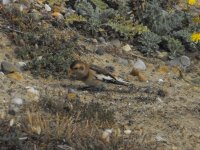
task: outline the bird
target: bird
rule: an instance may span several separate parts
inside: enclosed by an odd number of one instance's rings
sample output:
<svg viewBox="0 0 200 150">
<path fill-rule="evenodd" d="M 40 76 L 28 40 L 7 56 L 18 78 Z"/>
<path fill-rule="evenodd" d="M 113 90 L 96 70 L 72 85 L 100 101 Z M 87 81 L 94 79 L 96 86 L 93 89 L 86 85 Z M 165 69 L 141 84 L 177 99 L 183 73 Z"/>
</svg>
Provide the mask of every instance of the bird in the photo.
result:
<svg viewBox="0 0 200 150">
<path fill-rule="evenodd" d="M 121 78 L 115 76 L 110 73 L 109 71 L 98 66 L 93 64 L 90 65 L 80 60 L 76 60 L 71 63 L 71 64 L 68 71 L 68 74 L 71 79 L 79 80 L 85 83 L 87 86 L 97 88 L 103 89 L 105 88 L 105 84 L 103 83 L 111 83 L 121 85 L 129 85 L 129 82 L 126 81 Z"/>
</svg>

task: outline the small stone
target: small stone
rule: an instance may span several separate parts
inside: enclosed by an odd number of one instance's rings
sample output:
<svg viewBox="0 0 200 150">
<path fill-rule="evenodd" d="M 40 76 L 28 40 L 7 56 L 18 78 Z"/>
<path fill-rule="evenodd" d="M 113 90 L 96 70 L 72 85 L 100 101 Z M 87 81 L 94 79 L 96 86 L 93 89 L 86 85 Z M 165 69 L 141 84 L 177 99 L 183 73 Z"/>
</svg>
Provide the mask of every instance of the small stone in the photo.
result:
<svg viewBox="0 0 200 150">
<path fill-rule="evenodd" d="M 66 145 L 58 145 L 56 146 L 62 150 L 72 150 L 73 148 L 65 144 Z"/>
<path fill-rule="evenodd" d="M 140 59 L 136 59 L 138 60 L 135 62 L 133 67 L 140 70 L 146 70 L 146 66 L 144 62 Z"/>
<path fill-rule="evenodd" d="M 98 43 L 97 39 L 91 39 L 93 43 L 97 44 Z"/>
<path fill-rule="evenodd" d="M 51 7 L 47 4 L 44 5 L 46 11 L 49 11 L 47 12 L 51 11 Z"/>
<path fill-rule="evenodd" d="M 155 138 L 156 141 L 161 142 L 166 142 L 168 141 L 159 135 L 158 134 Z"/>
<path fill-rule="evenodd" d="M 191 62 L 189 57 L 185 56 L 180 56 L 182 57 L 176 58 L 168 62 L 170 64 L 168 65 L 174 66 L 178 66 L 182 68 L 182 69 L 186 69 L 186 67 L 190 66 Z"/>
<path fill-rule="evenodd" d="M 103 37 L 99 37 L 99 41 L 104 44 L 106 44 L 106 42 L 104 38 Z"/>
<path fill-rule="evenodd" d="M 162 79 L 158 79 L 159 84 L 160 83 L 163 83 L 165 81 Z"/>
<path fill-rule="evenodd" d="M 26 66 L 26 63 L 24 62 L 18 62 L 18 64 L 21 68 L 22 67 Z"/>
<path fill-rule="evenodd" d="M 157 97 L 156 100 L 161 103 L 163 102 L 161 98 L 159 97 Z"/>
<path fill-rule="evenodd" d="M 123 49 L 123 50 L 127 52 L 132 50 L 129 44 L 127 44 L 121 48 Z"/>
<path fill-rule="evenodd" d="M 16 72 L 20 72 L 20 71 L 16 66 L 9 62 L 5 61 L 4 61 L 2 62 L 1 63 L 1 68 L 2 72 L 6 74 Z"/>
<path fill-rule="evenodd" d="M 64 19 L 64 17 L 61 13 L 57 12 L 53 12 L 55 13 L 52 13 L 52 16 L 57 18 L 60 19 Z"/>
<path fill-rule="evenodd" d="M 180 61 L 184 68 L 185 67 L 186 67 L 190 66 L 191 62 L 189 57 L 185 56 L 181 56 L 180 59 Z"/>
<path fill-rule="evenodd" d="M 94 52 L 97 52 L 95 53 L 101 56 L 104 55 L 105 51 L 101 49 L 98 49 Z"/>
<path fill-rule="evenodd" d="M 22 105 L 23 104 L 23 100 L 20 98 L 16 98 L 18 97 L 12 99 L 12 103 L 18 105 Z"/>
<path fill-rule="evenodd" d="M 38 101 L 39 99 L 39 95 L 40 95 L 38 90 L 37 90 L 32 87 L 28 87 L 30 86 L 26 87 L 27 91 L 27 94 L 28 98 L 32 99 L 30 100 Z"/>
<path fill-rule="evenodd" d="M 118 61 L 119 63 L 125 65 L 126 67 L 129 63 L 127 59 L 119 58 L 118 57 Z"/>
<path fill-rule="evenodd" d="M 123 131 L 125 132 L 124 133 L 128 135 L 131 134 L 132 131 L 128 129 Z"/>
<path fill-rule="evenodd" d="M 102 140 L 103 138 L 106 142 L 110 142 L 110 136 L 112 132 L 112 130 L 111 129 L 107 129 L 103 132 L 102 136 Z"/>
<path fill-rule="evenodd" d="M 15 80 L 19 81 L 24 80 L 24 79 L 21 73 L 17 72 L 13 72 L 15 73 L 11 73 L 7 74 L 7 78 L 8 77 Z"/>
<path fill-rule="evenodd" d="M 37 58 L 38 62 L 40 59 L 41 61 L 43 57 L 42 56 L 38 56 Z"/>
<path fill-rule="evenodd" d="M 9 123 L 9 126 L 13 126 L 15 122 L 16 121 L 12 118 Z"/>
<path fill-rule="evenodd" d="M 121 42 L 117 39 L 115 39 L 109 42 L 115 47 L 118 48 L 122 47 L 121 46 Z"/>
<path fill-rule="evenodd" d="M 147 80 L 145 76 L 146 75 L 144 75 L 140 73 L 138 76 L 139 81 L 144 82 L 148 81 Z"/>
<path fill-rule="evenodd" d="M 140 74 L 138 69 L 135 68 L 134 67 L 130 73 L 132 76 L 139 76 L 139 74 Z"/>
<path fill-rule="evenodd" d="M 20 46 L 25 46 L 26 44 L 24 40 L 22 39 L 20 39 L 19 42 Z"/>
</svg>

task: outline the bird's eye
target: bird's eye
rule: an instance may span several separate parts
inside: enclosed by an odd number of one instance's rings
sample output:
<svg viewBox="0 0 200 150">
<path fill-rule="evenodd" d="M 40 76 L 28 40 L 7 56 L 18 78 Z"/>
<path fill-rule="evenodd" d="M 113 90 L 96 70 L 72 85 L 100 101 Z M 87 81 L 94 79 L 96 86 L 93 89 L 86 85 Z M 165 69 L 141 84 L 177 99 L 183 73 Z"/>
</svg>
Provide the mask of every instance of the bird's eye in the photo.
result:
<svg viewBox="0 0 200 150">
<path fill-rule="evenodd" d="M 72 69 L 77 70 L 80 69 L 76 67 Z"/>
<path fill-rule="evenodd" d="M 80 70 L 84 70 L 84 67 L 82 66 L 81 65 Z"/>
</svg>

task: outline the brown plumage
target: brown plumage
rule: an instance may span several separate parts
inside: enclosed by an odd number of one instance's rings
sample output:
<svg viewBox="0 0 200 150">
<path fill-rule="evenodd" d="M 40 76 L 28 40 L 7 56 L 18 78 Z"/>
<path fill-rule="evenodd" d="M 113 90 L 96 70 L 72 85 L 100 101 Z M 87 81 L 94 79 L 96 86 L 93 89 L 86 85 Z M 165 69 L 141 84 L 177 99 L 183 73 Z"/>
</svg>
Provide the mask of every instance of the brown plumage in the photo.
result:
<svg viewBox="0 0 200 150">
<path fill-rule="evenodd" d="M 70 66 L 68 73 L 71 78 L 82 81 L 89 86 L 97 87 L 102 86 L 104 82 L 108 83 L 112 83 L 122 85 L 128 85 L 129 83 L 125 81 L 120 78 L 118 78 L 113 75 L 106 70 L 99 67 L 95 65 L 88 65 L 88 64 L 83 62 L 79 60 L 75 60 Z"/>
</svg>

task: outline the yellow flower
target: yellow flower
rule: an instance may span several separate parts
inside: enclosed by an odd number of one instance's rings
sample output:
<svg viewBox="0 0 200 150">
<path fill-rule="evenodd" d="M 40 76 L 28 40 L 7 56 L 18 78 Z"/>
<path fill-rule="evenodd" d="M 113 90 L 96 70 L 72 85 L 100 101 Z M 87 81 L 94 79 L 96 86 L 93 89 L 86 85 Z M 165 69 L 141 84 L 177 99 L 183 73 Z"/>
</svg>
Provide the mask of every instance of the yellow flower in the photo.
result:
<svg viewBox="0 0 200 150">
<path fill-rule="evenodd" d="M 188 4 L 191 5 L 195 5 L 197 1 L 195 0 L 188 0 Z"/>
<path fill-rule="evenodd" d="M 193 33 L 191 36 L 191 40 L 194 42 L 200 42 L 200 32 L 198 33 Z"/>
</svg>

